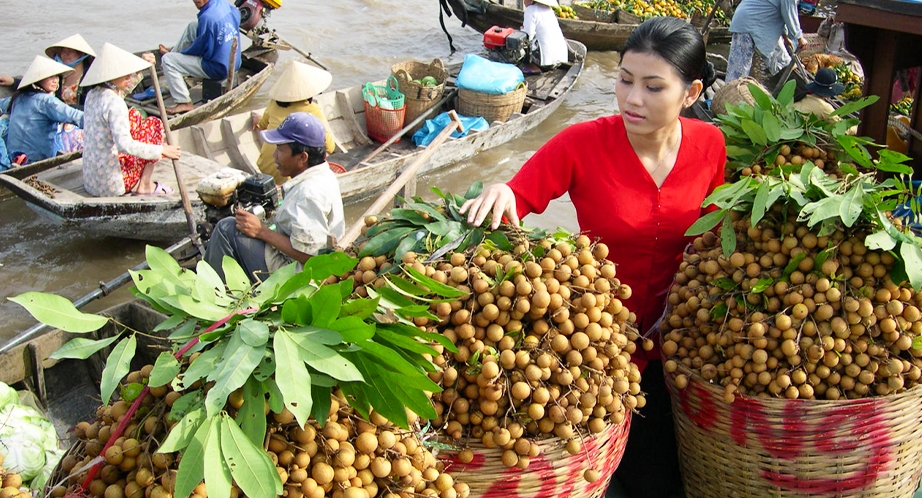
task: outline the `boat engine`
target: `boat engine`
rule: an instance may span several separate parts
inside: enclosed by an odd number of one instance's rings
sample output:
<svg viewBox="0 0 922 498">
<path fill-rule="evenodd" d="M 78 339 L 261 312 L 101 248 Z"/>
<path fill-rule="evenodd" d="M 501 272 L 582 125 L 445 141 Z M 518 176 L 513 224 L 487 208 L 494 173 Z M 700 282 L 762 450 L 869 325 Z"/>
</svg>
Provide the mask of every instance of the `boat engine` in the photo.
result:
<svg viewBox="0 0 922 498">
<path fill-rule="evenodd" d="M 282 0 L 236 0 L 235 4 L 240 12 L 240 30 L 258 45 L 262 46 L 265 38 L 274 36 L 272 32 L 267 26 L 267 20 L 269 15 L 272 11 L 281 7 Z"/>
<path fill-rule="evenodd" d="M 199 223 L 198 230 L 203 239 L 209 238 L 214 227 L 222 218 L 233 216 L 236 209 L 240 208 L 258 216 L 264 220 L 269 219 L 279 205 L 278 192 L 274 180 L 270 175 L 258 174 L 248 176 L 242 171 L 230 168 L 225 168 L 215 173 L 202 179 L 196 187 L 196 192 L 205 205 L 205 219 Z"/>
<path fill-rule="evenodd" d="M 487 49 L 488 59 L 498 62 L 516 64 L 527 63 L 530 50 L 528 35 L 523 31 L 497 26 L 493 26 L 484 33 L 483 40 L 484 45 Z"/>
</svg>

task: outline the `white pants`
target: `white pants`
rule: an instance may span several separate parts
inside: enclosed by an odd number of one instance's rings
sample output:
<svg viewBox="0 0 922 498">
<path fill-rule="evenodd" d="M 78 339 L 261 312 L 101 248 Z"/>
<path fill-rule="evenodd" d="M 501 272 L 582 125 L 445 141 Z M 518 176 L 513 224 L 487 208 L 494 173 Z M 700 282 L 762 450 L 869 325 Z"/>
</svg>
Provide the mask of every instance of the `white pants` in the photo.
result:
<svg viewBox="0 0 922 498">
<path fill-rule="evenodd" d="M 193 21 L 187 25 L 179 40 L 173 47 L 170 52 L 162 56 L 163 73 L 172 97 L 176 104 L 191 103 L 191 98 L 183 77 L 186 75 L 197 78 L 208 78 L 201 65 L 202 57 L 181 54 L 180 51 L 191 45 L 196 36 L 197 28 L 197 21 Z"/>
</svg>

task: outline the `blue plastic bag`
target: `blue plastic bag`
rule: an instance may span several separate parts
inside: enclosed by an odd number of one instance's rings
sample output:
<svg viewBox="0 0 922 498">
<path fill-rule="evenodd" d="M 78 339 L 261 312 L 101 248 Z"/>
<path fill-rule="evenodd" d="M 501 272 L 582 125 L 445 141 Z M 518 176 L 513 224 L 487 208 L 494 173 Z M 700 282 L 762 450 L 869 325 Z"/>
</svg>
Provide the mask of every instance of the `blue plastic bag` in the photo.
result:
<svg viewBox="0 0 922 498">
<path fill-rule="evenodd" d="M 473 54 L 466 54 L 462 67 L 455 84 L 460 88 L 490 94 L 504 94 L 515 90 L 518 84 L 524 81 L 524 76 L 521 70 L 513 64 L 494 62 Z"/>
<path fill-rule="evenodd" d="M 438 115 L 434 118 L 425 121 L 424 125 L 413 134 L 412 139 L 416 146 L 421 146 L 429 145 L 435 138 L 451 121 L 450 115 L 446 112 Z M 482 117 L 470 117 L 458 115 L 463 127 L 463 132 L 454 131 L 450 137 L 459 138 L 466 136 L 470 130 L 482 131 L 489 129 L 489 123 Z"/>
</svg>

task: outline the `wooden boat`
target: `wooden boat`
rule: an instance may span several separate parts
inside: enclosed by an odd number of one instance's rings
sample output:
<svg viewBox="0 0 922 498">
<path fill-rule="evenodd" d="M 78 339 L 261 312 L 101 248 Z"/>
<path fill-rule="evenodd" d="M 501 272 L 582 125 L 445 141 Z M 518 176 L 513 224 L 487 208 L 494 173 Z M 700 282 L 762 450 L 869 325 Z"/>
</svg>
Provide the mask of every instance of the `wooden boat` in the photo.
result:
<svg viewBox="0 0 922 498">
<path fill-rule="evenodd" d="M 95 411 L 99 404 L 99 384 L 106 357 L 107 349 L 95 354 L 86 360 L 51 360 L 46 358 L 72 338 L 72 334 L 55 329 L 27 343 L 15 347 L 0 355 L 0 380 L 18 390 L 30 392 L 52 422 L 64 447 L 68 447 L 76 440 L 72 428 L 77 422 L 95 419 Z M 105 310 L 101 313 L 134 330 L 148 333 L 168 317 L 149 307 L 143 300 L 133 300 Z M 132 369 L 136 370 L 145 364 L 153 364 L 159 351 L 158 346 L 168 346 L 146 334 L 138 336 L 139 344 L 137 357 L 132 363 Z M 101 338 L 111 337 L 125 328 L 110 323 L 86 337 Z"/>
<path fill-rule="evenodd" d="M 33 209 L 57 222 L 78 226 L 82 230 L 99 235 L 157 241 L 174 241 L 188 233 L 188 226 L 178 193 L 178 187 L 169 161 L 162 160 L 155 166 L 154 179 L 174 188 L 174 194 L 165 196 L 90 197 L 83 188 L 81 158 L 27 177 L 19 168 L 0 176 L 0 185 L 10 189 Z M 400 170 L 424 152 L 426 147 L 416 147 L 407 136 L 368 162 L 362 160 L 381 144 L 369 140 L 365 123 L 362 85 L 319 95 L 315 99 L 321 106 L 339 144 L 339 151 L 329 156 L 329 160 L 348 170 L 338 176 L 344 202 L 349 203 L 371 196 L 392 182 Z M 556 109 L 581 74 L 586 50 L 581 43 L 570 41 L 571 61 L 553 71 L 526 77 L 529 89 L 522 112 L 512 115 L 508 122 L 493 122 L 489 129 L 446 141 L 421 170 L 420 175 L 471 157 L 481 151 L 498 146 L 534 128 Z M 255 172 L 259 148 L 250 111 L 183 128 L 173 133 L 174 139 L 184 150 L 178 165 L 187 191 L 192 193 L 195 220 L 204 220 L 204 205 L 194 194 L 196 184 L 202 178 L 228 165 L 246 172 Z M 452 76 L 460 72 L 460 63 L 446 68 Z M 446 92 L 455 79 L 450 75 Z"/>
<path fill-rule="evenodd" d="M 229 91 L 208 102 L 202 102 L 202 80 L 186 79 L 190 83 L 190 94 L 197 106 L 193 110 L 170 118 L 169 123 L 172 130 L 178 129 L 221 117 L 226 115 L 246 102 L 255 94 L 270 75 L 278 56 L 277 50 L 253 46 L 242 52 L 241 67 L 237 75 L 237 85 Z M 0 172 L 0 176 L 8 174 L 23 178 L 72 161 L 82 156 L 82 150 L 34 162 L 20 168 Z M 160 115 L 155 98 L 140 102 L 128 96 L 125 101 L 130 105 L 138 107 L 151 115 Z M 10 93 L 9 87 L 0 87 L 0 98 L 7 97 Z M 174 105 L 168 91 L 164 95 L 166 107 Z M 139 87 L 146 88 L 150 86 L 150 79 L 148 75 Z M 9 192 L 2 192 L 0 198 L 9 197 Z M 154 50 L 157 55 L 159 68 L 159 51 Z M 158 76 L 163 83 L 162 71 Z"/>
<path fill-rule="evenodd" d="M 321 94 L 314 99 L 322 107 L 325 116 L 340 146 L 328 159 L 348 170 L 338 175 L 339 184 L 345 202 L 349 203 L 372 195 L 392 182 L 400 170 L 425 151 L 425 147 L 416 147 L 408 135 L 368 162 L 362 160 L 380 145 L 368 139 L 361 86 Z M 480 152 L 503 144 L 534 128 L 556 109 L 579 78 L 583 68 L 586 47 L 579 42 L 569 41 L 571 61 L 550 72 L 526 76 L 528 91 L 522 112 L 513 114 L 507 122 L 495 122 L 485 131 L 473 131 L 463 138 L 449 138 L 421 170 L 419 174 L 425 174 L 471 157 Z M 242 169 L 255 165 L 260 146 L 252 127 L 251 113 L 247 112 L 204 123 L 181 130 L 176 135 L 183 151 L 190 151 Z M 450 75 L 444 92 L 449 92 L 460 69 L 460 63 L 445 67 Z"/>
<path fill-rule="evenodd" d="M 518 29 L 523 25 L 524 11 L 519 0 L 485 0 L 481 1 L 465 0 L 447 0 L 451 10 L 461 21 L 463 25 L 468 25 L 482 33 L 496 25 Z M 598 51 L 621 50 L 624 46 L 628 37 L 638 25 L 559 18 L 558 22 L 565 38 L 583 43 L 589 50 Z M 729 42 L 730 35 L 727 27 L 711 27 L 708 42 Z"/>
</svg>

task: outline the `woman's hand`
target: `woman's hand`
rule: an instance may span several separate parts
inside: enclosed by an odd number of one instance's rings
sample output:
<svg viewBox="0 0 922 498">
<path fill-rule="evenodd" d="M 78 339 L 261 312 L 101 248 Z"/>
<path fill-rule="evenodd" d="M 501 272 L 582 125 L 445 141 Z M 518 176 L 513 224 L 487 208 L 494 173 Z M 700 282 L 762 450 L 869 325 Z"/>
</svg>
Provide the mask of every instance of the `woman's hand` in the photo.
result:
<svg viewBox="0 0 922 498">
<path fill-rule="evenodd" d="M 808 41 L 804 36 L 801 36 L 797 41 L 798 46 L 797 47 L 796 51 L 799 52 L 803 51 L 806 47 L 809 42 Z"/>
<path fill-rule="evenodd" d="M 11 76 L 7 75 L 0 75 L 0 86 L 12 86 L 14 82 L 14 80 Z"/>
<path fill-rule="evenodd" d="M 181 149 L 179 146 L 175 145 L 164 144 L 162 147 L 162 156 L 171 159 L 179 159 L 181 155 Z"/>
<path fill-rule="evenodd" d="M 259 124 L 260 118 L 261 120 L 262 115 L 256 112 L 251 112 L 252 130 L 256 131 L 260 130 Z"/>
<path fill-rule="evenodd" d="M 157 64 L 156 63 L 156 60 L 154 54 L 150 52 L 146 52 L 141 55 L 141 58 L 153 65 Z"/>
<path fill-rule="evenodd" d="M 468 212 L 468 222 L 478 227 L 492 211 L 492 229 L 497 229 L 504 214 L 513 225 L 518 226 L 519 222 L 515 202 L 515 196 L 511 188 L 506 183 L 498 183 L 486 187 L 478 197 L 466 201 L 459 210 L 461 214 Z"/>
</svg>

